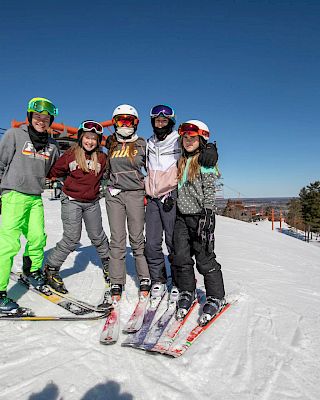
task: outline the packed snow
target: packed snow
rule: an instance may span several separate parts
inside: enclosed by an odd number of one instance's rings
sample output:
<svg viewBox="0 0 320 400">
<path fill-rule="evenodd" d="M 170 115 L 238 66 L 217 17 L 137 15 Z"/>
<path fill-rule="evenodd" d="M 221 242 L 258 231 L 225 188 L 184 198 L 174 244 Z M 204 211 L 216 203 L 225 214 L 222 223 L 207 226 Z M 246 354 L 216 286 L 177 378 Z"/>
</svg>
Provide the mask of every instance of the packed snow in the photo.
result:
<svg viewBox="0 0 320 400">
<path fill-rule="evenodd" d="M 226 290 L 229 297 L 237 300 L 190 348 L 182 357 L 175 359 L 120 346 L 126 335 L 120 333 L 119 342 L 110 346 L 99 344 L 99 335 L 105 321 L 47 322 L 1 321 L 0 336 L 2 347 L 0 358 L 0 399 L 59 400 L 99 400 L 161 399 L 180 400 L 218 399 L 223 400 L 318 400 L 320 396 L 320 248 L 272 229 L 269 222 L 252 224 L 217 216 L 216 247 L 217 259 L 222 265 Z M 80 247 L 65 262 L 61 274 L 71 295 L 96 305 L 102 297 L 104 284 L 98 256 L 83 229 Z M 30 307 L 39 315 L 66 315 L 68 312 L 11 281 L 9 293 L 21 306 Z M 52 192 L 46 191 L 44 197 L 46 228 L 48 237 L 46 251 L 50 250 L 62 236 L 59 201 L 51 200 Z M 128 271 L 126 288 L 121 306 L 121 323 L 125 323 L 133 310 L 137 297 L 134 263 L 128 243 L 127 265 Z M 14 271 L 22 270 L 22 250 L 14 261 Z M 109 231 L 104 202 L 101 201 L 105 231 L 109 236 Z M 198 275 L 198 286 L 202 285 L 202 278 Z"/>
</svg>

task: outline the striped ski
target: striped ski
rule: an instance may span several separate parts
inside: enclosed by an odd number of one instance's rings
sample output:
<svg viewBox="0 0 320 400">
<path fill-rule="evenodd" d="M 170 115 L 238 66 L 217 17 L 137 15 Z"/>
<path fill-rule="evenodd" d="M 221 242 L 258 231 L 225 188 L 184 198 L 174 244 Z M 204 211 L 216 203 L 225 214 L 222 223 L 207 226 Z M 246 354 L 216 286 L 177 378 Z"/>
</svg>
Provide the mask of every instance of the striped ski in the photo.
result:
<svg viewBox="0 0 320 400">
<path fill-rule="evenodd" d="M 127 347 L 139 347 L 143 342 L 146 336 L 153 321 L 159 306 L 166 292 L 164 292 L 161 296 L 153 297 L 151 295 L 149 308 L 146 311 L 144 316 L 143 323 L 139 331 L 135 333 L 129 335 L 126 340 L 122 344 L 122 346 Z"/>
<path fill-rule="evenodd" d="M 128 321 L 123 330 L 124 333 L 134 333 L 140 330 L 141 327 L 143 323 L 144 317 L 148 303 L 149 299 L 149 293 L 144 291 L 140 293 L 138 303 L 137 303 L 135 308 Z"/>
<path fill-rule="evenodd" d="M 97 320 L 105 318 L 110 314 L 110 310 L 105 310 L 102 312 L 93 314 L 85 315 L 61 316 L 52 316 L 50 315 L 46 316 L 36 315 L 29 309 L 22 309 L 16 314 L 0 314 L 0 321 L 8 320 L 11 321 L 88 321 Z"/>
<path fill-rule="evenodd" d="M 139 347 L 140 349 L 149 350 L 153 348 L 159 339 L 174 316 L 176 311 L 176 306 L 178 298 L 179 292 L 177 291 L 171 291 L 168 301 L 167 308 L 158 320 L 152 325 L 145 338 L 143 342 Z"/>
<path fill-rule="evenodd" d="M 177 344 L 173 343 L 169 349 L 164 352 L 164 354 L 169 355 L 174 357 L 178 357 L 185 353 L 200 335 L 212 325 L 224 312 L 228 310 L 232 303 L 227 303 L 222 310 L 211 319 L 207 324 L 203 326 L 199 325 L 196 326 L 191 330 L 182 344 Z"/>
<path fill-rule="evenodd" d="M 63 295 L 52 291 L 51 288 L 46 285 L 40 290 L 30 285 L 25 281 L 23 279 L 21 275 L 11 271 L 10 278 L 16 282 L 17 282 L 33 292 L 36 293 L 45 299 L 59 306 L 76 315 L 82 315 L 89 314 L 93 312 L 104 312 L 104 310 L 100 310 L 93 306 L 82 301 L 66 297 Z"/>
<path fill-rule="evenodd" d="M 180 330 L 184 325 L 193 311 L 199 303 L 199 299 L 195 299 L 186 316 L 182 319 L 177 319 L 175 313 L 167 327 L 153 348 L 149 349 L 154 352 L 166 353 L 166 352 L 170 347 L 174 341 L 178 334 Z"/>
</svg>

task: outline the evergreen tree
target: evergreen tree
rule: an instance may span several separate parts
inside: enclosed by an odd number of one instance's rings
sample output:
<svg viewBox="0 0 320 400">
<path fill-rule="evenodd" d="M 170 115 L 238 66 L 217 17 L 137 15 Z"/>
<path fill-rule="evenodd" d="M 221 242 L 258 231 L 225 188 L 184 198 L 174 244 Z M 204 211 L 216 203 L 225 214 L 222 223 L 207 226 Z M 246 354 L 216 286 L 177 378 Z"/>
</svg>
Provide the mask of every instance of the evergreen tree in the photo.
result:
<svg viewBox="0 0 320 400">
<path fill-rule="evenodd" d="M 302 213 L 303 219 L 307 227 L 308 237 L 309 241 L 310 232 L 319 232 L 320 228 L 320 181 L 315 181 L 314 183 L 310 183 L 307 187 L 302 188 L 299 195 L 301 203 Z"/>
<path fill-rule="evenodd" d="M 305 225 L 303 221 L 302 212 L 302 208 L 300 199 L 293 199 L 289 201 L 288 206 L 288 213 L 286 218 L 286 222 L 291 226 L 295 228 L 300 230 L 304 230 L 305 229 Z"/>
</svg>

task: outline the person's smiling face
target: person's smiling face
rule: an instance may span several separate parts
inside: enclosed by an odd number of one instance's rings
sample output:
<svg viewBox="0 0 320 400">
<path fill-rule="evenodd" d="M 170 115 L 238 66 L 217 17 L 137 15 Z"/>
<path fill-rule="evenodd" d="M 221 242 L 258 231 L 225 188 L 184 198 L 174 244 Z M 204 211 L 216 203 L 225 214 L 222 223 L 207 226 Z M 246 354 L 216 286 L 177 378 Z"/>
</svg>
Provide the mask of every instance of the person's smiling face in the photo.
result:
<svg viewBox="0 0 320 400">
<path fill-rule="evenodd" d="M 39 133 L 43 133 L 46 132 L 50 125 L 50 119 L 51 119 L 50 115 L 42 114 L 35 112 L 33 112 L 32 117 L 32 125 L 35 130 Z"/>
</svg>

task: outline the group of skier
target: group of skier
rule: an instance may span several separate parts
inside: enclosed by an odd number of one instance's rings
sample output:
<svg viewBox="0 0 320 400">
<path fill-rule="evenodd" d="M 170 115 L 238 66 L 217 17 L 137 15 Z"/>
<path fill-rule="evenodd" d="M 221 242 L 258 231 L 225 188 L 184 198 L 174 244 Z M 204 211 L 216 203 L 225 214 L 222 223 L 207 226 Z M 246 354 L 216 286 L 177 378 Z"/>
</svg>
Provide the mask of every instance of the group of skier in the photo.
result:
<svg viewBox="0 0 320 400">
<path fill-rule="evenodd" d="M 110 298 L 106 297 L 101 306 L 106 306 L 115 295 L 120 299 L 126 280 L 126 236 L 128 231 L 141 293 L 151 292 L 151 296 L 162 296 L 167 289 L 167 278 L 164 254 L 162 250 L 163 234 L 168 251 L 172 280 L 171 291 L 180 291 L 177 305 L 177 317 L 184 318 L 196 297 L 196 286 L 193 255 L 198 270 L 204 277 L 206 296 L 203 313 L 209 321 L 225 304 L 225 294 L 221 269 L 214 252 L 215 206 L 215 183 L 218 173 L 216 165 L 218 156 L 215 145 L 208 143 L 210 134 L 208 126 L 199 120 L 190 120 L 183 123 L 175 130 L 176 117 L 173 109 L 166 105 L 158 105 L 152 108 L 150 114 L 153 133 L 147 142 L 137 134 L 139 119 L 137 111 L 133 106 L 125 104 L 116 107 L 112 116 L 114 132 L 107 140 L 107 154 L 100 150 L 103 128 L 98 122 L 91 120 L 83 121 L 79 126 L 77 143 L 60 157 L 58 146 L 47 132 L 58 112 L 52 102 L 44 98 L 32 98 L 28 104 L 28 124 L 7 131 L 0 143 L 0 175 L 2 195 L 2 224 L 0 230 L 0 313 L 15 313 L 20 306 L 7 296 L 7 288 L 14 258 L 20 249 L 20 235 L 25 235 L 27 242 L 23 256 L 23 280 L 39 289 L 46 284 L 61 293 L 68 293 L 59 272 L 68 255 L 75 250 L 80 240 L 83 219 L 89 237 L 100 257 L 106 282 L 110 285 Z M 44 228 L 44 210 L 41 195 L 44 189 L 46 177 L 50 179 L 64 178 L 61 200 L 61 215 L 63 226 L 63 237 L 50 252 L 42 269 L 46 239 Z M 111 237 L 109 242 L 103 229 L 100 205 L 100 184 L 103 176 L 107 183 L 105 199 Z"/>
</svg>

